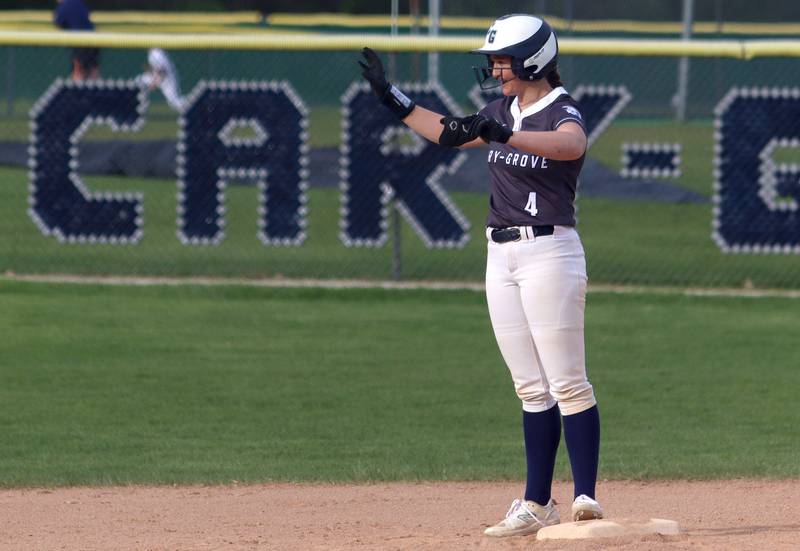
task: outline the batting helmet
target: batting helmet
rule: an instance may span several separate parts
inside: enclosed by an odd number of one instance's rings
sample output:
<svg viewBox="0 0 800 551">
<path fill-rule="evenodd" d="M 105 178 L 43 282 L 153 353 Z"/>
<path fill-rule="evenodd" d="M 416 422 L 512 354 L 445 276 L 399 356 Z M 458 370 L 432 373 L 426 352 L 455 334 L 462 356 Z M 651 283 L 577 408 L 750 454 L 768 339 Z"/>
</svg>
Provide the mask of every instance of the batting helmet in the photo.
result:
<svg viewBox="0 0 800 551">
<path fill-rule="evenodd" d="M 492 78 L 492 70 L 491 55 L 506 55 L 512 57 L 511 69 L 513 74 L 522 80 L 533 81 L 543 78 L 556 66 L 558 49 L 557 39 L 555 33 L 547 22 L 535 16 L 522 14 L 511 14 L 498 18 L 488 30 L 483 47 L 471 52 L 488 55 L 489 67 L 474 67 L 479 84 L 484 89 L 495 87 L 500 83 L 485 86 L 486 81 Z"/>
</svg>

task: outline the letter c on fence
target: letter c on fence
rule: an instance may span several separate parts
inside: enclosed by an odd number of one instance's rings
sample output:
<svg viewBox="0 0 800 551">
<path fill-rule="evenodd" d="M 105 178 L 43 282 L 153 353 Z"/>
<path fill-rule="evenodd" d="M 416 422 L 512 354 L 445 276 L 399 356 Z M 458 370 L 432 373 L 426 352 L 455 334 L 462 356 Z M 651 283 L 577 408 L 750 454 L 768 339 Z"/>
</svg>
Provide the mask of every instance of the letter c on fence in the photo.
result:
<svg viewBox="0 0 800 551">
<path fill-rule="evenodd" d="M 30 179 L 29 215 L 45 235 L 53 235 L 61 242 L 126 244 L 138 242 L 142 236 L 142 195 L 137 193 L 93 193 L 85 186 L 77 172 L 79 145 L 84 134 L 93 124 L 109 124 L 114 131 L 136 131 L 143 123 L 142 117 L 147 105 L 144 90 L 132 81 L 121 82 L 109 81 L 74 82 L 58 79 L 38 101 L 31 110 Z"/>
</svg>

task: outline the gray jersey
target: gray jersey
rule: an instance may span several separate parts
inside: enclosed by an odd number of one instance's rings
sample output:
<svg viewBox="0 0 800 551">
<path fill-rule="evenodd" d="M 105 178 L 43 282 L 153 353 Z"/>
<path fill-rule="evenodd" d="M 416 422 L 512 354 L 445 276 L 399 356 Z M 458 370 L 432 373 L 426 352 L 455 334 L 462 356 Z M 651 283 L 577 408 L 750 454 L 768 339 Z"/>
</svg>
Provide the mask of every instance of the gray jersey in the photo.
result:
<svg viewBox="0 0 800 551">
<path fill-rule="evenodd" d="M 492 142 L 489 149 L 488 158 L 491 185 L 490 208 L 487 225 L 494 227 L 526 225 L 575 225 L 574 204 L 578 176 L 584 161 L 585 154 L 578 159 L 570 161 L 556 161 L 519 150 L 507 144 Z M 563 87 L 558 87 L 541 99 L 521 112 L 516 97 L 503 97 L 488 104 L 479 113 L 495 119 L 516 131 L 552 131 L 565 122 L 575 122 L 585 129 L 578 105 L 567 93 Z"/>
</svg>

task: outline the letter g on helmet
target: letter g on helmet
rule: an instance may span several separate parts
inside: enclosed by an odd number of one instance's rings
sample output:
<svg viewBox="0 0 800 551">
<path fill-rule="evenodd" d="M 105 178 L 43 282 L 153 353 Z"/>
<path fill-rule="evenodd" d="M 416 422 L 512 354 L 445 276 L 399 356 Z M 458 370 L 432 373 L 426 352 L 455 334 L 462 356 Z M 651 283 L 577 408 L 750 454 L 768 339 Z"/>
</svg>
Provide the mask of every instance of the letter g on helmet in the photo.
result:
<svg viewBox="0 0 800 551">
<path fill-rule="evenodd" d="M 532 81 L 544 78 L 557 64 L 558 45 L 556 35 L 547 22 L 535 16 L 522 14 L 510 14 L 497 19 L 487 32 L 484 46 L 471 52 L 488 55 L 506 55 L 512 57 L 511 70 L 516 77 L 528 81 Z M 475 70 L 482 89 L 485 81 L 491 77 L 491 70 L 484 67 Z"/>
</svg>

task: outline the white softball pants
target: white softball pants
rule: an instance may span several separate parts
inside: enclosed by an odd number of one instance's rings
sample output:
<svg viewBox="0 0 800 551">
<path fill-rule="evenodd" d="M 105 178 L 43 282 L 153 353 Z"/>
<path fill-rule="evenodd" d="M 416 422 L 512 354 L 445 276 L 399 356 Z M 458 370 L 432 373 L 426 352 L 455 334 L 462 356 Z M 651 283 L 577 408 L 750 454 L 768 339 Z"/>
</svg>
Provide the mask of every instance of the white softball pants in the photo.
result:
<svg viewBox="0 0 800 551">
<path fill-rule="evenodd" d="M 545 411 L 558 404 L 562 415 L 571 415 L 588 409 L 597 403 L 586 373 L 584 338 L 584 314 L 587 279 L 584 250 L 577 232 L 573 227 L 556 226 L 552 235 L 499 244 L 489 240 L 488 245 L 486 280 L 487 301 L 492 325 L 502 355 L 511 373 L 517 394 L 522 401 L 523 410 L 531 412 Z"/>
</svg>

